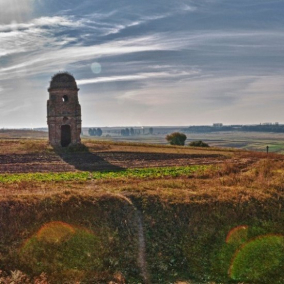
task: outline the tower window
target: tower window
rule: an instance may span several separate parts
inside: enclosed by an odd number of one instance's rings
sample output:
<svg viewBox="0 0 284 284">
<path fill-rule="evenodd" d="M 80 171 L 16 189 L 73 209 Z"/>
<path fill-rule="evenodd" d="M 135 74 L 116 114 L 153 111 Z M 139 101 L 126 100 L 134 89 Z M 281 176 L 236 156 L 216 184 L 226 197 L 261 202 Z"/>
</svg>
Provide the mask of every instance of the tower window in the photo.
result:
<svg viewBox="0 0 284 284">
<path fill-rule="evenodd" d="M 66 95 L 65 94 L 62 98 L 63 103 L 64 102 L 68 102 L 68 96 Z"/>
</svg>

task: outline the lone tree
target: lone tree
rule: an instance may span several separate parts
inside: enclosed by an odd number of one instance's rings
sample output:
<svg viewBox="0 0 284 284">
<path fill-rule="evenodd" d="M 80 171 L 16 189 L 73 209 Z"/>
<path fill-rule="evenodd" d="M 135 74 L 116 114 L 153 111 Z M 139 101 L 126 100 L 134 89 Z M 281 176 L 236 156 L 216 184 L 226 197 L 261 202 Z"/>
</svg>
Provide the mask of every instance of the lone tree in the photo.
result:
<svg viewBox="0 0 284 284">
<path fill-rule="evenodd" d="M 166 140 L 172 145 L 180 145 L 184 146 L 185 142 L 187 138 L 185 134 L 179 132 L 175 132 L 173 133 L 172 133 L 166 136 Z"/>
</svg>

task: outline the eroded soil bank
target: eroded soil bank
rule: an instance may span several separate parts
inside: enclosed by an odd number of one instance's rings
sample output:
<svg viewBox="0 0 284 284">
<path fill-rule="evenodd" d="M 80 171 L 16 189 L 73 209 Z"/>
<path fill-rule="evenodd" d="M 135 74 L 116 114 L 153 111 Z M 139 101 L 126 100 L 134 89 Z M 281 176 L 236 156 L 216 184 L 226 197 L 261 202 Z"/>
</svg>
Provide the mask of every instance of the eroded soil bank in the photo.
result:
<svg viewBox="0 0 284 284">
<path fill-rule="evenodd" d="M 157 194 L 127 194 L 127 197 L 121 194 L 101 194 L 83 195 L 70 191 L 46 196 L 14 196 L 0 202 L 1 242 L 0 251 L 1 255 L 0 264 L 2 270 L 9 272 L 17 269 L 32 277 L 46 272 L 50 283 L 74 283 L 78 280 L 82 283 L 139 283 L 173 283 L 194 280 L 198 283 L 213 281 L 217 283 L 236 283 L 247 279 L 251 283 L 274 283 L 283 283 L 283 255 L 270 254 L 275 264 L 262 275 L 261 281 L 257 280 L 255 274 L 260 273 L 256 268 L 252 267 L 252 271 L 236 271 L 234 262 L 239 249 L 256 239 L 264 239 L 268 236 L 284 236 L 283 217 L 283 199 L 276 196 L 263 202 L 253 198 L 230 202 L 198 200 L 191 202 L 183 200 L 177 201 L 169 197 L 165 199 Z M 260 252 L 253 255 L 259 266 L 264 265 L 261 258 L 262 248 L 257 248 Z M 269 243 L 271 249 L 282 247 L 282 240 L 276 237 L 275 244 Z M 230 272 L 234 269 L 234 275 Z"/>
</svg>

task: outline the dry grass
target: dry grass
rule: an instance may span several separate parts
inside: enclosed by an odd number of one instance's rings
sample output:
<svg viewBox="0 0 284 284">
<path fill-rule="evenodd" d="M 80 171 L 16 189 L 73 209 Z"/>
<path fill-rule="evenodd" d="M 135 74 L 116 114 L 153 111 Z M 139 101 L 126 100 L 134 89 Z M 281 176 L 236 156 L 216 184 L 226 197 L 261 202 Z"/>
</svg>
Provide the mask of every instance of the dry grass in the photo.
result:
<svg viewBox="0 0 284 284">
<path fill-rule="evenodd" d="M 204 148 L 180 146 L 160 145 L 141 143 L 118 142 L 106 141 L 100 141 L 84 139 L 82 141 L 89 151 L 94 153 L 99 152 L 132 152 L 155 153 L 164 153 L 185 154 L 214 155 L 214 154 L 231 157 L 240 152 L 239 150 L 233 149 Z M 10 138 L 4 139 L 0 137 L 0 154 L 23 154 L 28 153 L 51 152 L 54 150 L 48 143 L 47 139 L 16 139 Z"/>
<path fill-rule="evenodd" d="M 128 196 L 142 195 L 156 195 L 165 200 L 178 203 L 227 202 L 241 202 L 251 199 L 255 199 L 263 202 L 267 199 L 283 197 L 284 163 L 282 157 L 257 159 L 254 156 L 250 157 L 246 156 L 237 162 L 233 159 L 225 161 L 224 163 L 199 169 L 187 176 L 181 176 L 175 177 L 169 176 L 160 178 L 158 177 L 120 177 L 91 180 L 78 180 L 38 181 L 34 180 L 22 181 L 0 184 L 0 191 L 2 198 L 8 198 L 35 195 L 49 195 L 56 194 L 65 190 L 71 190 L 80 195 L 90 194 L 92 195 L 105 192 L 116 193 L 122 193 Z"/>
<path fill-rule="evenodd" d="M 0 129 L 0 139 L 22 139 L 20 140 L 27 139 L 47 139 L 48 135 L 48 132 L 42 131 L 31 130 L 7 129 Z"/>
<path fill-rule="evenodd" d="M 179 146 L 167 145 L 163 145 L 129 142 L 123 142 L 105 141 L 97 140 L 83 139 L 82 142 L 87 146 L 90 151 L 105 151 L 142 152 L 168 153 L 172 153 L 181 154 L 179 153 L 188 154 L 217 154 L 227 156 L 233 156 L 234 154 L 239 152 L 239 150 L 235 149 L 206 148 L 194 147 Z"/>
<path fill-rule="evenodd" d="M 39 140 L 33 139 L 13 139 L 9 138 L 4 140 L 0 138 L 0 154 L 6 154 L 4 155 L 13 154 L 22 154 L 33 153 L 48 152 L 52 151 L 52 147 L 48 144 L 47 140 L 43 139 L 37 139 Z"/>
</svg>

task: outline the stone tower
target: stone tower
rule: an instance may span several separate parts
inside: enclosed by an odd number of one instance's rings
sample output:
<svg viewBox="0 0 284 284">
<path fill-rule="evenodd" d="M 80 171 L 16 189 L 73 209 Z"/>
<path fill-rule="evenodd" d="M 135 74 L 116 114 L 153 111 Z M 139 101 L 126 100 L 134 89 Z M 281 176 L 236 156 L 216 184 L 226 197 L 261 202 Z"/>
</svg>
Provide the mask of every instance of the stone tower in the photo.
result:
<svg viewBox="0 0 284 284">
<path fill-rule="evenodd" d="M 62 72 L 54 75 L 51 80 L 50 85 L 48 89 L 49 95 L 49 99 L 47 102 L 47 121 L 49 132 L 49 141 L 52 146 L 58 146 L 67 147 L 68 145 L 72 145 L 79 144 L 81 141 L 80 137 L 81 131 L 81 107 L 78 100 L 78 90 L 77 85 L 74 77 L 70 74 L 66 72 Z"/>
</svg>

